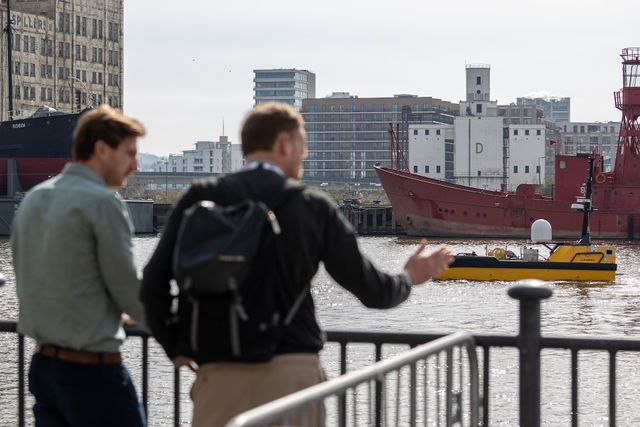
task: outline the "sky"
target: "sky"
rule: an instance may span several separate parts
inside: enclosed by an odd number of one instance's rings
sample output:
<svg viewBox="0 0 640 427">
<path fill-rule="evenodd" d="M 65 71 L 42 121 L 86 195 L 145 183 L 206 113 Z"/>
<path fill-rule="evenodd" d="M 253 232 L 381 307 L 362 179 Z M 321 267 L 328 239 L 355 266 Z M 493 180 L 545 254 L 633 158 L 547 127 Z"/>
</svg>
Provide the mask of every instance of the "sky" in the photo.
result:
<svg viewBox="0 0 640 427">
<path fill-rule="evenodd" d="M 253 106 L 253 70 L 263 68 L 296 68 L 310 70 L 316 74 L 316 97 L 323 97 L 334 92 L 345 91 L 360 97 L 390 96 L 405 93 L 457 102 L 465 98 L 465 64 L 491 64 L 491 98 L 502 104 L 515 103 L 517 97 L 537 92 L 571 97 L 571 121 L 619 121 L 621 116 L 614 106 L 612 93 L 622 86 L 620 55 L 622 48 L 640 46 L 640 8 L 637 1 L 555 0 L 520 1 L 476 0 L 435 1 L 417 0 L 372 1 L 348 0 L 299 1 L 281 0 L 230 1 L 214 0 L 124 0 L 124 109 L 126 114 L 140 119 L 147 128 L 147 136 L 140 141 L 140 152 L 164 155 L 194 148 L 196 140 L 217 140 L 224 133 L 233 143 L 239 143 L 239 131 L 243 117 Z"/>
</svg>

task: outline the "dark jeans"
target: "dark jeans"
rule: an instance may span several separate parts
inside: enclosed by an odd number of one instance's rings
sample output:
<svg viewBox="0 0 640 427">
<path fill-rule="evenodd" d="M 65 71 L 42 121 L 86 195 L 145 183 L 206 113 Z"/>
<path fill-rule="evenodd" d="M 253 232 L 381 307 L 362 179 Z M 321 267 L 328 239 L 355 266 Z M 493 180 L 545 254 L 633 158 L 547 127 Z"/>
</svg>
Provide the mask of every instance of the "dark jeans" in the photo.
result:
<svg viewBox="0 0 640 427">
<path fill-rule="evenodd" d="M 130 427 L 142 427 L 146 425 L 142 407 L 138 401 L 135 389 L 127 370 L 122 364 L 112 364 L 90 365 L 64 361 L 47 357 L 35 352 L 32 358 L 29 374 L 29 389 L 36 401 L 33 408 L 37 427 L 113 426 Z"/>
</svg>

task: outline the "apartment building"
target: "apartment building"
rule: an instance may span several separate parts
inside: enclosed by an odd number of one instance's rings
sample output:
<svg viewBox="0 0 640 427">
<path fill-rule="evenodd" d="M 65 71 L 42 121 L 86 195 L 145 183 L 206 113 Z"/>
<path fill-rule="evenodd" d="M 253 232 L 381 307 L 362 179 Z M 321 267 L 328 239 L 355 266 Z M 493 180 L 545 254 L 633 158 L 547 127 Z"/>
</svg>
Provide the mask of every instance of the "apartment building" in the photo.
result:
<svg viewBox="0 0 640 427">
<path fill-rule="evenodd" d="M 578 153 L 588 153 L 597 152 L 603 155 L 605 170 L 610 170 L 615 163 L 617 145 L 620 129 L 620 122 L 566 122 L 558 124 L 561 145 L 557 149 L 563 154 L 574 155 Z"/>
<path fill-rule="evenodd" d="M 289 104 L 298 111 L 302 108 L 302 100 L 308 98 L 315 98 L 315 74 L 307 70 L 289 69 L 256 69 L 254 72 L 254 106 L 262 103 L 271 102 L 279 102 Z"/>
<path fill-rule="evenodd" d="M 517 105 L 533 105 L 541 107 L 543 111 L 543 116 L 556 122 L 567 122 L 571 120 L 570 115 L 570 108 L 571 104 L 570 97 L 558 97 L 550 96 L 540 97 L 533 96 L 529 97 L 518 97 L 516 100 Z"/>
<path fill-rule="evenodd" d="M 169 155 L 167 159 L 156 162 L 152 167 L 153 172 L 182 173 L 192 173 L 211 174 L 230 173 L 236 171 L 242 167 L 243 162 L 243 158 L 240 144 L 232 144 L 229 140 L 227 136 L 220 136 L 218 141 L 199 141 L 195 143 L 195 148 L 191 150 L 185 150 L 180 154 Z"/>
<path fill-rule="evenodd" d="M 12 39 L 13 100 L 14 104 L 13 118 L 29 117 L 39 106 L 46 105 L 63 112 L 77 111 L 92 105 L 106 103 L 116 108 L 123 109 L 123 0 L 23 0 L 11 3 Z M 8 104 L 8 86 L 7 39 L 5 33 L 0 44 L 0 74 L 2 81 L 0 88 L 0 116 L 4 121 L 9 117 Z M 6 1 L 3 1 L 0 25 L 6 28 Z"/>
</svg>

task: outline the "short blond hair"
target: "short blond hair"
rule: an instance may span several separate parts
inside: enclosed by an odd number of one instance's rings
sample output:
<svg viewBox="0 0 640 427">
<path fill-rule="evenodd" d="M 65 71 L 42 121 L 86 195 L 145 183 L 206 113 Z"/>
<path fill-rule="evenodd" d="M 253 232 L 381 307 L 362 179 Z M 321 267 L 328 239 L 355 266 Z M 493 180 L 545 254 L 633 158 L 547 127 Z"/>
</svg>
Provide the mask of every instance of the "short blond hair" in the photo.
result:
<svg viewBox="0 0 640 427">
<path fill-rule="evenodd" d="M 125 138 L 145 136 L 145 129 L 139 121 L 125 116 L 108 105 L 103 104 L 82 114 L 78 121 L 73 133 L 73 156 L 74 160 L 89 160 L 93 154 L 96 141 L 101 140 L 111 147 L 116 148 Z"/>
</svg>

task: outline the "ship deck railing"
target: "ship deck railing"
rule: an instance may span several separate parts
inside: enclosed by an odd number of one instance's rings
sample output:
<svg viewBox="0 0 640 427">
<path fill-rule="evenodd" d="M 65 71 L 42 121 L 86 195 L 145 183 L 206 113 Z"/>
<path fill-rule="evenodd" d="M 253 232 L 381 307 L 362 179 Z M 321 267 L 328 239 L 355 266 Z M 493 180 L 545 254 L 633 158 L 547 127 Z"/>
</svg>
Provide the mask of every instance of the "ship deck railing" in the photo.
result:
<svg viewBox="0 0 640 427">
<path fill-rule="evenodd" d="M 549 349 L 569 350 L 561 353 L 568 364 L 567 390 L 569 405 L 566 415 L 573 427 L 578 425 L 587 408 L 579 405 L 578 380 L 580 375 L 600 369 L 599 358 L 592 356 L 594 351 L 606 358 L 607 392 L 590 397 L 598 400 L 599 408 L 606 408 L 605 423 L 615 427 L 617 420 L 618 399 L 621 393 L 618 389 L 618 379 L 634 373 L 618 371 L 619 352 L 640 352 L 640 340 L 626 337 L 578 336 L 541 336 L 540 331 L 540 303 L 552 294 L 551 288 L 521 283 L 510 288 L 508 294 L 519 301 L 519 331 L 517 335 L 478 334 L 418 333 L 400 333 L 365 331 L 327 331 L 327 352 L 337 352 L 337 377 L 323 385 L 322 392 L 313 397 L 325 402 L 330 425 L 387 425 L 389 417 L 395 418 L 400 425 L 414 425 L 411 420 L 421 421 L 428 417 L 430 425 L 442 419 L 445 426 L 462 419 L 465 425 L 470 425 L 477 404 L 478 421 L 475 425 L 490 426 L 492 411 L 505 412 L 493 394 L 501 385 L 491 381 L 493 371 L 514 368 L 518 370 L 518 385 L 508 392 L 518 396 L 519 402 L 507 417 L 520 426 L 539 426 L 541 422 L 541 374 L 541 351 Z M 0 321 L 0 333 L 16 334 L 17 346 L 9 345 L 0 356 L 0 375 L 7 376 L 12 373 L 4 371 L 16 359 L 18 381 L 14 388 L 17 402 L 16 424 L 21 427 L 31 420 L 25 409 L 26 378 L 25 337 L 16 333 L 16 321 Z M 149 345 L 152 338 L 137 329 L 127 329 L 128 336 L 141 339 L 141 400 L 150 425 L 158 425 L 158 414 L 149 413 L 149 375 L 156 381 L 159 368 L 149 362 Z M 173 425 L 178 426 L 184 422 L 181 410 L 181 371 L 173 369 L 173 400 L 170 392 L 163 404 L 173 406 Z M 474 351 L 478 360 L 478 402 L 471 407 L 474 380 L 473 357 L 468 355 L 469 342 L 475 343 Z M 313 400 L 301 392 L 287 396 L 287 409 L 298 410 Z M 370 393 L 353 392 L 352 378 L 365 378 L 374 372 L 380 374 L 371 381 L 365 381 L 364 388 L 370 387 Z M 361 358 L 364 349 L 374 364 L 365 368 L 347 370 L 348 366 L 354 365 L 354 354 Z M 0 408 L 16 404 L 5 397 L 12 390 L 4 388 Z M 426 386 L 410 386 L 425 381 L 425 371 L 429 375 Z M 278 417 L 283 414 L 279 406 L 276 414 L 269 412 L 266 416 Z M 371 417 L 371 422 L 359 423 L 360 417 Z M 388 358 L 389 352 L 397 354 L 399 359 Z M 451 374 L 457 381 L 447 382 Z M 391 360 L 390 365 L 376 363 Z M 429 417 L 421 407 L 431 411 Z M 434 345 L 421 347 L 426 342 Z M 403 405 L 398 413 L 397 404 Z M 379 373 L 388 369 L 386 374 Z"/>
</svg>

